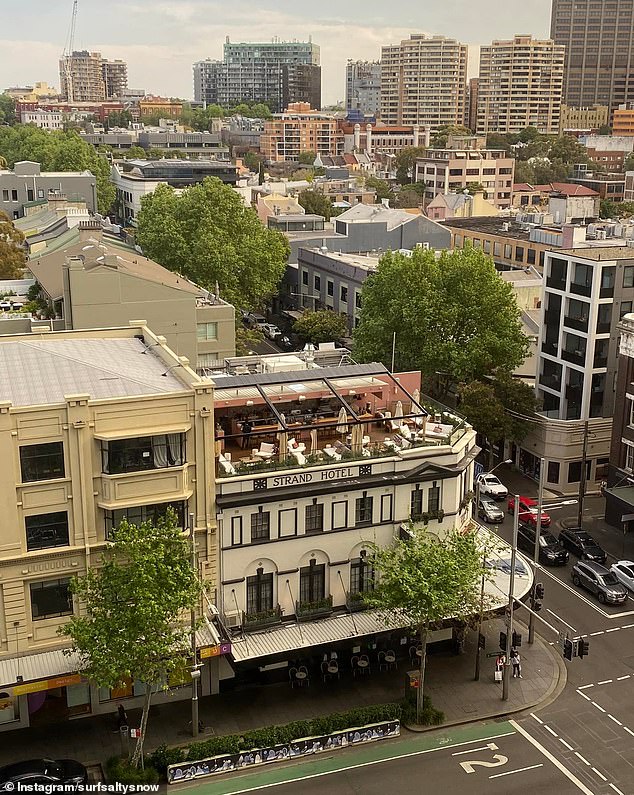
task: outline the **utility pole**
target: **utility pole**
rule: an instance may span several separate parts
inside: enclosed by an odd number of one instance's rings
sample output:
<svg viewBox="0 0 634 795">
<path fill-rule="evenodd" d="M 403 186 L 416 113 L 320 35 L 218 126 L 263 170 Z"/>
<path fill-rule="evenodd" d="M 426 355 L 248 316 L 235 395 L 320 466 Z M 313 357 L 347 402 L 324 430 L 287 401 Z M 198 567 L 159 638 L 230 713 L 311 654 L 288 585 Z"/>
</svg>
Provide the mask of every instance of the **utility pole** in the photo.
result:
<svg viewBox="0 0 634 795">
<path fill-rule="evenodd" d="M 536 521 L 535 539 L 534 552 L 534 571 L 533 584 L 531 590 L 531 607 L 534 611 L 536 596 L 536 578 L 538 569 L 539 561 L 542 510 L 545 475 L 545 459 L 541 457 L 540 464 L 537 512 Z M 529 625 L 528 644 L 534 643 L 535 627 L 534 616 L 532 612 L 529 615 Z"/>
<path fill-rule="evenodd" d="M 589 423 L 587 419 L 584 423 L 582 457 L 582 464 L 580 476 L 580 481 L 578 505 L 578 527 L 581 529 L 582 525 L 583 509 L 586 486 L 587 451 L 589 432 Z"/>
<path fill-rule="evenodd" d="M 506 634 L 505 665 L 504 663 L 502 700 L 507 701 L 509 696 L 509 689 L 511 665 L 510 655 L 512 646 L 513 628 L 514 600 L 514 584 L 519 522 L 519 496 L 515 494 L 514 509 L 514 519 L 511 558 L 511 567 L 509 587 L 509 595 L 507 611 L 508 613 L 508 622 Z"/>
<path fill-rule="evenodd" d="M 191 638 L 192 666 L 191 670 L 192 686 L 192 737 L 197 739 L 199 732 L 199 713 L 198 690 L 198 681 L 201 675 L 200 669 L 198 665 L 197 656 L 196 629 L 196 610 L 192 607 L 191 614 Z M 191 564 L 194 572 L 198 573 L 195 534 L 195 517 L 193 513 L 189 513 L 189 519 L 191 546 Z"/>
</svg>

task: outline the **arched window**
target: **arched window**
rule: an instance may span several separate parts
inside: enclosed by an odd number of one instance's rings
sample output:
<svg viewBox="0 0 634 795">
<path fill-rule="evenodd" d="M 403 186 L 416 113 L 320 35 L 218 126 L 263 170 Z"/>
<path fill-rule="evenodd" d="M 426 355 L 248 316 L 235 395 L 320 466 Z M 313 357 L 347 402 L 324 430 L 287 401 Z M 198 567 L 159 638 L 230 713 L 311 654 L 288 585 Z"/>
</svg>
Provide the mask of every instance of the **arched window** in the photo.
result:
<svg viewBox="0 0 634 795">
<path fill-rule="evenodd" d="M 247 578 L 247 606 L 246 613 L 250 615 L 271 610 L 273 607 L 273 573 L 265 574 L 263 568 L 258 568 L 256 574 Z"/>
</svg>

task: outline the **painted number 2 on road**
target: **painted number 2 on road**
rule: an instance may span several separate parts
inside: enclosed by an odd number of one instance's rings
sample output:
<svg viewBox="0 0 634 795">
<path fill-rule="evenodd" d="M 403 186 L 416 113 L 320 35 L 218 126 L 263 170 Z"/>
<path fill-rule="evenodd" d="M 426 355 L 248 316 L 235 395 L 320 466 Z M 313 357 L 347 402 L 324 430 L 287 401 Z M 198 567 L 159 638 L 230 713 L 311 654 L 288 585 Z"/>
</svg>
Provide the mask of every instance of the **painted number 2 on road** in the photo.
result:
<svg viewBox="0 0 634 795">
<path fill-rule="evenodd" d="M 466 773 L 476 773 L 475 767 L 493 768 L 504 765 L 508 762 L 508 757 L 501 754 L 493 754 L 492 757 L 495 761 L 477 760 L 472 760 L 460 762 L 460 765 Z M 488 743 L 486 748 L 493 751 L 498 750 L 498 746 L 494 743 Z M 479 749 L 473 749 L 476 750 L 486 750 L 483 748 Z"/>
</svg>

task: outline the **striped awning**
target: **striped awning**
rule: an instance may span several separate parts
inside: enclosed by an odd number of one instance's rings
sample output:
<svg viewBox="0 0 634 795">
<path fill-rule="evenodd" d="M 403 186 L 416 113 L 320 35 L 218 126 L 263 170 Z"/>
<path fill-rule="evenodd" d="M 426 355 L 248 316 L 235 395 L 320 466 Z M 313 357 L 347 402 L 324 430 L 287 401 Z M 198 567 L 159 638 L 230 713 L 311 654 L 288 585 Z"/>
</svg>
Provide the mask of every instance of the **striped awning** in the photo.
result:
<svg viewBox="0 0 634 795">
<path fill-rule="evenodd" d="M 0 687 L 10 687 L 17 684 L 37 681 L 52 678 L 71 673 L 76 673 L 79 669 L 79 657 L 75 654 L 65 655 L 63 649 L 0 660 Z"/>
</svg>

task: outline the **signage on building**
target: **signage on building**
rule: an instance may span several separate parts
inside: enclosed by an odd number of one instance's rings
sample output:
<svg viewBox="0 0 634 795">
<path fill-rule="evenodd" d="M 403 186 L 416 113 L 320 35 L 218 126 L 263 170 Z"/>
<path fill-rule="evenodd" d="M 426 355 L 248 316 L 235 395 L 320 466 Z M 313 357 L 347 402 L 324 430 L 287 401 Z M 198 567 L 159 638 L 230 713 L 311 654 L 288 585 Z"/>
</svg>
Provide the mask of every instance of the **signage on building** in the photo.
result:
<svg viewBox="0 0 634 795">
<path fill-rule="evenodd" d="M 353 479 L 360 476 L 367 476 L 372 474 L 372 464 L 365 464 L 356 466 L 325 469 L 319 471 L 309 472 L 300 471 L 267 478 L 261 478 L 254 480 L 254 490 L 263 490 L 316 483 L 322 483 Z"/>
<path fill-rule="evenodd" d="M 224 655 L 231 653 L 231 643 L 225 643 L 214 646 L 206 647 L 200 649 L 199 655 L 201 659 Z"/>
<path fill-rule="evenodd" d="M 81 683 L 82 679 L 81 674 L 75 674 L 71 675 L 61 676 L 47 680 L 43 680 L 14 686 L 13 691 L 14 696 L 44 691 L 57 688 Z"/>
</svg>

